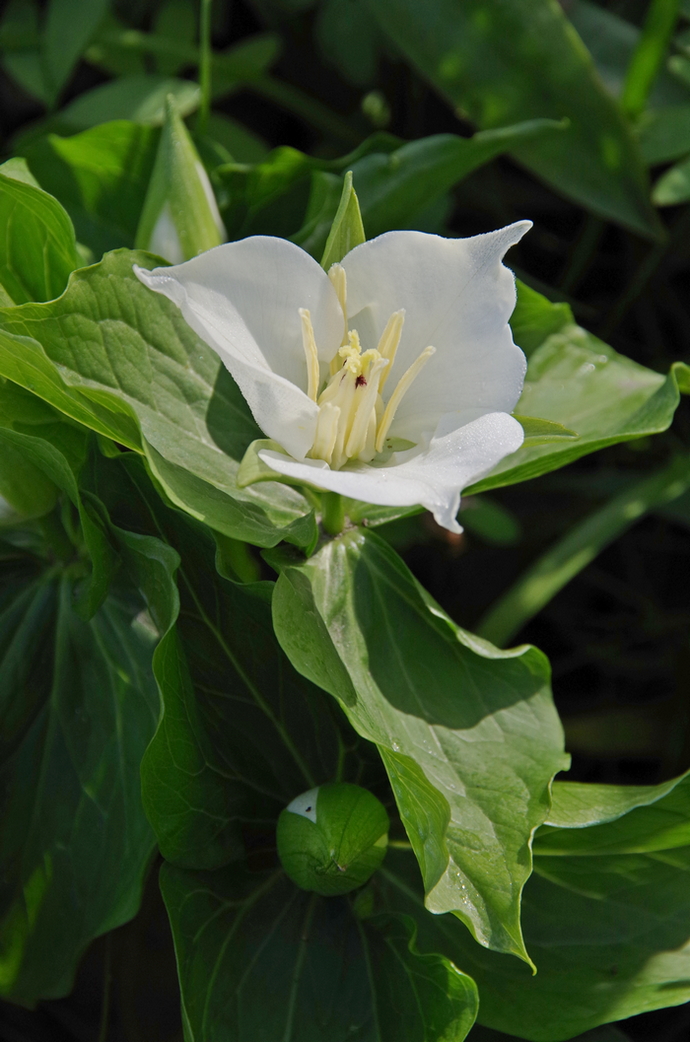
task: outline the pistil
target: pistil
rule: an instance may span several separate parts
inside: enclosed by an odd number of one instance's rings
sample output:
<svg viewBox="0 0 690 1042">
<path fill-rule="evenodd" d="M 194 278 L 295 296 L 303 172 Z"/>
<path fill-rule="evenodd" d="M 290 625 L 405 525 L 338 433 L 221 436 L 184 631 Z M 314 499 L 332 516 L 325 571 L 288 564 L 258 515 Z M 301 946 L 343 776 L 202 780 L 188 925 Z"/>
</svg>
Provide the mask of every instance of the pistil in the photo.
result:
<svg viewBox="0 0 690 1042">
<path fill-rule="evenodd" d="M 319 396 L 320 370 L 317 346 L 309 309 L 299 309 L 307 370 L 307 394 L 319 407 L 314 442 L 308 454 L 311 458 L 324 460 L 334 469 L 339 469 L 350 460 L 370 462 L 383 451 L 388 433 L 403 396 L 428 360 L 436 352 L 434 347 L 428 346 L 404 373 L 385 407 L 380 395 L 394 362 L 401 337 L 405 314 L 404 309 L 394 312 L 390 317 L 375 349 L 362 352 L 358 331 L 347 329 L 347 293 L 346 274 L 341 265 L 334 264 L 328 272 L 344 315 L 344 334 L 340 348 L 329 364 L 330 375 L 325 388 Z"/>
</svg>

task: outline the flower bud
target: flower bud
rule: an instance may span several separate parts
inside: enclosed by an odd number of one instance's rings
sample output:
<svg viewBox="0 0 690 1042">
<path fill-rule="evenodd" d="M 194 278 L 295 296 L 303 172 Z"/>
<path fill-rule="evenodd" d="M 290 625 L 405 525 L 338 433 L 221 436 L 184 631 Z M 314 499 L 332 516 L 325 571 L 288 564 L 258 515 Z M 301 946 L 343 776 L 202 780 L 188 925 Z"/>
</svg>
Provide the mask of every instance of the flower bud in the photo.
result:
<svg viewBox="0 0 690 1042">
<path fill-rule="evenodd" d="M 330 783 L 310 790 L 295 798 L 279 815 L 277 830 L 278 853 L 286 874 L 300 888 L 326 896 L 344 894 L 364 884 L 383 861 L 388 843 L 389 818 L 381 802 L 366 789 L 347 783 Z"/>
<path fill-rule="evenodd" d="M 172 96 L 168 96 L 166 103 L 166 114 L 155 163 L 136 235 L 135 246 L 157 254 L 174 264 L 180 263 L 225 241 L 226 233 L 209 179 L 186 127 L 175 108 Z"/>
</svg>

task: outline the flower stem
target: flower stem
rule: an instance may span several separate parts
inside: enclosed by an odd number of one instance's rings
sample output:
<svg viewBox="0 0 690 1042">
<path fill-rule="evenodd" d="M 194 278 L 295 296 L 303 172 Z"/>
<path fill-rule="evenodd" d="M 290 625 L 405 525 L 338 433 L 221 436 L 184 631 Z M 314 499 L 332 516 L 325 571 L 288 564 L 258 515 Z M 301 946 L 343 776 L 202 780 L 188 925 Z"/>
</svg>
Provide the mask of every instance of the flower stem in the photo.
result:
<svg viewBox="0 0 690 1042">
<path fill-rule="evenodd" d="M 207 127 L 210 109 L 211 93 L 211 64 L 212 60 L 211 39 L 211 0 L 201 0 L 199 73 L 201 92 L 201 100 L 198 124 L 199 134 L 205 134 Z"/>
<path fill-rule="evenodd" d="M 340 494 L 333 492 L 325 492 L 322 496 L 322 525 L 324 530 L 330 535 L 334 536 L 339 534 L 343 530 L 345 519 L 344 502 L 343 498 Z"/>
</svg>

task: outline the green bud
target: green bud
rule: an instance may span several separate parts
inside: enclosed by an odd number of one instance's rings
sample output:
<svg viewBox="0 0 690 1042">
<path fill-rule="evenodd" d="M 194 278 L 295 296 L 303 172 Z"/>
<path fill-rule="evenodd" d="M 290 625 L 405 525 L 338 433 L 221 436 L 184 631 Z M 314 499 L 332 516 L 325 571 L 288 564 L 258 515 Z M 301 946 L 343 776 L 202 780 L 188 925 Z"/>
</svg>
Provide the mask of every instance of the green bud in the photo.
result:
<svg viewBox="0 0 690 1042">
<path fill-rule="evenodd" d="M 226 234 L 211 185 L 190 135 L 175 106 L 172 96 L 168 96 L 166 103 L 166 116 L 155 162 L 135 239 L 135 246 L 155 253 L 174 264 L 180 263 L 225 241 Z"/>
<path fill-rule="evenodd" d="M 387 850 L 389 821 L 386 810 L 378 799 L 365 789 L 349 783 L 331 783 L 310 790 L 295 798 L 279 815 L 277 830 L 278 853 L 286 874 L 300 888 L 326 896 L 344 894 L 364 884 L 381 864 Z"/>
</svg>

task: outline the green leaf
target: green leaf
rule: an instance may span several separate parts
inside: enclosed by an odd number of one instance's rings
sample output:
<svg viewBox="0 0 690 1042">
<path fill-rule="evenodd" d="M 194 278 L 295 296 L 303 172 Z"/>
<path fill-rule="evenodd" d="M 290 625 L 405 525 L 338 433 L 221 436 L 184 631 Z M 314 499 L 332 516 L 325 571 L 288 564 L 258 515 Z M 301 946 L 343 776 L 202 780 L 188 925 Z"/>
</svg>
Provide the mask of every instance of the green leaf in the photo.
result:
<svg viewBox="0 0 690 1042">
<path fill-rule="evenodd" d="M 579 437 L 578 433 L 568 429 L 561 424 L 538 418 L 529 417 L 514 413 L 514 416 L 522 426 L 525 434 L 525 443 L 534 444 L 544 444 L 565 439 L 571 440 Z"/>
<path fill-rule="evenodd" d="M 65 288 L 70 273 L 80 265 L 73 228 L 69 218 L 56 199 L 29 183 L 0 172 L 0 222 L 4 230 L 0 245 L 0 282 L 13 303 L 20 304 L 29 301 L 47 301 L 59 296 Z"/>
<path fill-rule="evenodd" d="M 158 699 L 150 669 L 151 641 L 132 626 L 134 611 L 111 597 L 88 624 L 80 620 L 73 609 L 74 581 L 32 557 L 13 555 L 0 563 L 0 673 L 2 677 L 2 833 L 0 859 L 5 890 L 0 953 L 0 991 L 5 997 L 27 1005 L 69 993 L 80 957 L 93 938 L 127 921 L 137 912 L 144 876 L 153 848 L 153 837 L 141 805 L 138 765 L 156 724 Z"/>
<path fill-rule="evenodd" d="M 141 461 L 129 456 L 99 468 L 99 480 L 116 520 L 123 504 L 140 503 L 155 523 L 153 530 L 165 540 L 112 527 L 123 563 L 144 597 L 163 638 L 154 655 L 154 671 L 163 697 L 164 713 L 141 766 L 144 804 L 164 856 L 182 866 L 211 869 L 243 855 L 240 824 L 272 833 L 279 812 L 296 794 L 331 778 L 338 758 L 338 734 L 326 699 L 291 668 L 276 641 L 271 624 L 270 584 L 237 585 L 216 574 L 216 547 L 207 532 L 162 504 L 145 476 Z M 147 524 L 146 516 L 135 521 L 139 531 Z M 179 599 L 175 578 L 179 564 Z M 123 511 L 130 524 L 131 506 Z"/>
<path fill-rule="evenodd" d="M 516 336 L 519 341 L 526 336 L 531 350 L 523 393 L 515 408 L 515 414 L 539 418 L 560 424 L 578 434 L 578 439 L 565 438 L 544 445 L 528 441 L 516 452 L 505 457 L 489 475 L 468 489 L 469 493 L 487 490 L 538 476 L 606 446 L 666 430 L 671 423 L 687 378 L 684 366 L 676 362 L 667 377 L 644 367 L 617 353 L 602 341 L 575 324 L 561 324 L 567 316 L 562 304 L 534 303 L 535 291 L 529 291 L 532 297 L 530 321 L 525 322 L 525 309 L 519 311 Z M 545 338 L 536 346 L 543 332 Z"/>
<path fill-rule="evenodd" d="M 621 786 L 587 785 L 579 783 L 557 782 L 554 786 L 554 802 L 546 824 L 537 831 L 534 850 L 540 855 L 572 855 L 581 856 L 654 852 L 690 846 L 690 823 L 687 812 L 690 789 L 690 771 L 682 776 L 656 786 Z"/>
<path fill-rule="evenodd" d="M 4 432 L 0 429 L 0 498 L 6 502 L 0 505 L 0 523 L 9 520 L 14 521 L 17 516 L 24 519 L 41 517 L 50 512 L 56 504 L 58 491 L 56 486 L 45 473 L 28 460 L 20 448 L 6 441 L 3 436 Z M 4 517 L 6 503 L 11 509 L 11 517 Z"/>
<path fill-rule="evenodd" d="M 59 116 L 60 122 L 74 130 L 83 130 L 109 121 L 126 120 L 156 126 L 162 125 L 165 117 L 165 101 L 168 95 L 173 95 L 179 113 L 185 117 L 198 107 L 200 94 L 198 85 L 190 81 L 147 74 L 141 74 L 124 77 L 101 85 L 81 94 L 61 110 Z"/>
<path fill-rule="evenodd" d="M 104 251 L 123 246 L 132 246 L 156 155 L 159 132 L 151 127 L 125 121 L 114 121 L 64 139 L 52 134 L 24 146 L 23 151 L 32 172 L 43 186 L 60 200 L 72 219 L 79 241 L 86 243 L 99 258 Z"/>
<path fill-rule="evenodd" d="M 637 129 L 642 154 L 647 163 L 651 165 L 662 163 L 681 158 L 690 152 L 690 104 L 682 104 L 649 111 L 640 118 Z"/>
<path fill-rule="evenodd" d="M 526 142 L 553 136 L 557 141 L 566 125 L 547 119 L 536 119 L 523 123 L 480 132 L 468 139 L 449 134 L 439 134 L 408 143 L 389 154 L 375 153 L 365 156 L 352 165 L 352 172 L 360 203 L 364 225 L 370 239 L 388 230 L 417 227 L 417 218 L 427 207 L 475 170 L 498 156 Z"/>
<path fill-rule="evenodd" d="M 528 357 L 552 334 L 559 332 L 568 326 L 574 324 L 574 318 L 570 306 L 566 303 L 552 303 L 545 296 L 516 279 L 517 297 L 516 306 L 510 319 L 514 340 Z"/>
<path fill-rule="evenodd" d="M 157 263 L 150 255 L 122 250 L 108 255 L 101 263 L 76 273 L 63 297 L 50 304 L 0 310 L 0 374 L 29 389 L 72 418 L 124 446 L 145 453 L 151 470 L 167 496 L 194 516 L 227 535 L 270 547 L 286 538 L 308 547 L 315 537 L 315 522 L 308 503 L 298 491 L 277 482 L 243 490 L 236 486 L 238 463 L 248 445 L 260 434 L 242 396 L 216 354 L 191 331 L 173 304 L 144 288 L 132 271 L 133 262 L 152 267 Z"/>
<path fill-rule="evenodd" d="M 329 234 L 326 242 L 321 260 L 321 265 L 327 272 L 332 264 L 340 262 L 344 256 L 357 246 L 366 241 L 358 200 L 353 185 L 353 174 L 349 170 L 345 175 L 340 202 Z"/>
<path fill-rule="evenodd" d="M 451 916 L 429 916 L 423 912 L 421 885 L 412 856 L 391 850 L 380 873 L 388 884 L 385 905 L 393 911 L 402 911 L 416 917 L 420 948 L 441 953 L 471 974 L 479 986 L 481 1023 L 499 1031 L 540 1042 L 571 1038 L 600 1025 L 655 1009 L 685 1003 L 690 996 L 690 846 L 652 853 L 590 856 L 535 856 L 535 871 L 524 889 L 523 926 L 526 942 L 539 970 L 533 977 L 526 966 L 474 946 Z"/>
<path fill-rule="evenodd" d="M 663 173 L 654 186 L 652 194 L 653 202 L 659 207 L 682 204 L 690 199 L 690 158 L 685 158 Z"/>
<path fill-rule="evenodd" d="M 658 237 L 662 231 L 649 201 L 645 169 L 629 127 L 594 72 L 590 58 L 555 0 L 435 0 L 422 6 L 413 0 L 366 0 L 369 8 L 403 55 L 456 107 L 461 107 L 483 131 L 534 118 L 568 119 L 571 127 L 562 134 L 545 136 L 513 149 L 513 155 L 556 190 L 607 219 L 615 220 L 646 236 Z"/>
<path fill-rule="evenodd" d="M 327 0 L 319 5 L 315 27 L 316 37 L 325 60 L 340 71 L 344 77 L 357 86 L 367 86 L 375 79 L 378 61 L 378 51 L 382 41 L 378 27 L 364 5 L 345 0 Z"/>
<path fill-rule="evenodd" d="M 90 41 L 108 9 L 108 0 L 50 0 L 42 38 L 42 53 L 46 78 L 49 85 L 51 100 L 56 100 L 73 71 L 76 64 Z"/>
<path fill-rule="evenodd" d="M 554 773 L 568 764 L 562 752 L 562 734 L 549 692 L 547 661 L 531 647 L 504 654 L 457 628 L 416 583 L 396 554 L 374 535 L 356 529 L 326 544 L 315 556 L 303 563 L 283 559 L 274 597 L 274 620 L 277 636 L 296 668 L 337 697 L 357 733 L 378 745 L 398 803 L 398 808 L 423 871 L 427 906 L 432 912 L 454 911 L 481 944 L 528 959 L 522 940 L 519 918 L 520 892 L 530 872 L 530 835 L 548 812 L 548 788 Z"/>
<path fill-rule="evenodd" d="M 213 873 L 190 873 L 164 865 L 161 874 L 161 886 L 171 922 L 178 961 L 186 1036 L 190 1042 L 221 1042 L 233 1037 L 248 1042 L 277 1039 L 293 1042 L 336 1042 L 346 1039 L 356 1042 L 463 1042 L 476 1016 L 476 991 L 472 980 L 441 955 L 419 955 L 414 946 L 414 925 L 404 917 L 382 916 L 358 921 L 347 898 L 322 898 L 297 890 L 281 872 L 251 873 L 240 867 Z M 270 1002 L 265 1001 L 267 980 L 270 984 Z"/>
<path fill-rule="evenodd" d="M 486 496 L 487 495 L 466 497 L 462 501 L 460 518 L 463 528 L 476 535 L 489 544 L 501 546 L 515 545 L 521 538 L 522 530 L 519 522 L 513 513 L 500 503 Z"/>
</svg>

